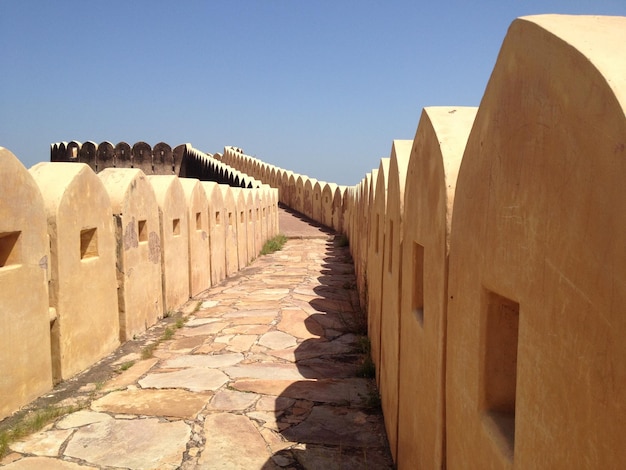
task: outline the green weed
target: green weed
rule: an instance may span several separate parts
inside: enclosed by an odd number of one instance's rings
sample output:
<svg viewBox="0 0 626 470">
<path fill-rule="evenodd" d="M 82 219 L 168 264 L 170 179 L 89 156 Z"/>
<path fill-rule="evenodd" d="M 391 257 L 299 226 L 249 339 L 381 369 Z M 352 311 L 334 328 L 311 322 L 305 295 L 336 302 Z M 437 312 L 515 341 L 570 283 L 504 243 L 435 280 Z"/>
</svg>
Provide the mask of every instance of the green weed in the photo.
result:
<svg viewBox="0 0 626 470">
<path fill-rule="evenodd" d="M 65 406 L 59 407 L 50 406 L 33 412 L 25 416 L 14 426 L 9 429 L 0 431 L 0 460 L 8 453 L 10 444 L 38 431 L 57 418 L 77 411 L 83 406 Z"/>
<path fill-rule="evenodd" d="M 279 234 L 273 238 L 266 241 L 262 248 L 260 254 L 265 255 L 273 253 L 282 249 L 284 245 L 287 241 L 287 237 L 281 234 Z"/>
</svg>

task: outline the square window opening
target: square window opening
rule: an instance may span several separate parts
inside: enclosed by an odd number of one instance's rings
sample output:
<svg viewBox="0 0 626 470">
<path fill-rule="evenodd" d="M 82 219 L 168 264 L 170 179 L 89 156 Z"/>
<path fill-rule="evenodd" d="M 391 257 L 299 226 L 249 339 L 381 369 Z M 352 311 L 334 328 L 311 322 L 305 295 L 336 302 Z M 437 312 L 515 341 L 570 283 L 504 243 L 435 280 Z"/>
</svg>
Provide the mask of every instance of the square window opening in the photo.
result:
<svg viewBox="0 0 626 470">
<path fill-rule="evenodd" d="M 81 260 L 98 257 L 98 245 L 97 228 L 92 228 L 88 229 L 81 230 L 80 235 L 80 256 Z"/>
<path fill-rule="evenodd" d="M 140 243 L 147 242 L 148 240 L 148 235 L 147 220 L 139 220 L 138 223 L 138 238 Z"/>
<path fill-rule="evenodd" d="M 483 349 L 484 353 L 482 366 L 483 404 L 486 425 L 497 432 L 494 435 L 501 450 L 512 460 L 513 456 L 515 431 L 515 415 L 517 376 L 517 365 L 519 326 L 519 303 L 493 292 L 485 290 L 483 298 L 483 323 L 482 327 Z"/>
<path fill-rule="evenodd" d="M 20 239 L 21 231 L 10 232 L 0 233 L 0 268 L 11 265 L 20 264 L 21 262 L 21 246 Z"/>
<path fill-rule="evenodd" d="M 412 263 L 412 272 L 413 276 L 412 289 L 412 310 L 422 328 L 423 327 L 424 317 L 424 247 L 418 243 L 414 242 L 413 244 Z"/>
</svg>

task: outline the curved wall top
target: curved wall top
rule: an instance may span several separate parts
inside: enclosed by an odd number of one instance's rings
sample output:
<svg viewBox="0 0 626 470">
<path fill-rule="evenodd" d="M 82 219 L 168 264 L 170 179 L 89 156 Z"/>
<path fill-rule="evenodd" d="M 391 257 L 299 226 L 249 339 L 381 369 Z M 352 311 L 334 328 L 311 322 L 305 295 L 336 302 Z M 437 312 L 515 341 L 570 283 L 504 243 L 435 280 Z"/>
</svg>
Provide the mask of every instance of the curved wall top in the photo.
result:
<svg viewBox="0 0 626 470">
<path fill-rule="evenodd" d="M 399 413 L 398 434 L 398 468 L 442 467 L 445 460 L 444 450 L 445 434 L 445 341 L 447 298 L 447 266 L 449 239 L 449 222 L 459 166 L 477 108 L 447 107 L 431 107 L 423 109 L 412 147 L 407 169 L 402 229 L 403 235 L 401 257 L 402 261 L 400 323 L 399 410 L 411 409 L 412 413 Z M 416 441 L 415 435 L 423 436 Z"/>
<path fill-rule="evenodd" d="M 447 465 L 496 468 L 618 468 L 626 461 L 626 450 L 618 441 L 626 431 L 623 415 L 623 391 L 626 386 L 626 368 L 626 315 L 626 221 L 624 176 L 626 172 L 626 57 L 616 44 L 626 44 L 626 18 L 546 16 L 520 18 L 511 24 L 486 90 L 464 153 L 456 190 L 450 258 L 447 387 Z"/>
</svg>

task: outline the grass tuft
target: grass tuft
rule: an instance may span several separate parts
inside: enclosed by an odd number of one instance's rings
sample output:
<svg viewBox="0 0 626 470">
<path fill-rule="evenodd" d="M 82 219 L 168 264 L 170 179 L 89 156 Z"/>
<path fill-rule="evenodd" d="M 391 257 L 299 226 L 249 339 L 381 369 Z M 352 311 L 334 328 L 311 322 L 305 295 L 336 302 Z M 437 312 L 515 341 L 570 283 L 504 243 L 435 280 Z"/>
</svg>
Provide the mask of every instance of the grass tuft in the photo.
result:
<svg viewBox="0 0 626 470">
<path fill-rule="evenodd" d="M 287 237 L 281 234 L 279 234 L 273 238 L 266 241 L 260 253 L 261 255 L 265 255 L 273 253 L 282 249 L 284 245 L 287 241 Z"/>
<path fill-rule="evenodd" d="M 161 336 L 158 340 L 153 343 L 149 344 L 142 349 L 141 353 L 141 357 L 143 360 L 148 359 L 153 357 L 154 351 L 163 341 L 167 341 L 172 339 L 176 330 L 182 328 L 187 320 L 187 318 L 183 317 L 179 317 L 175 322 L 175 323 L 165 328 Z"/>
<path fill-rule="evenodd" d="M 346 234 L 341 234 L 336 238 L 336 242 L 335 242 L 337 247 L 348 247 L 349 245 L 349 240 Z"/>
<path fill-rule="evenodd" d="M 357 377 L 366 378 L 375 378 L 375 365 L 370 355 L 365 355 L 363 361 L 357 369 L 356 373 Z"/>
<path fill-rule="evenodd" d="M 131 361 L 127 361 L 120 365 L 119 370 L 121 371 L 125 371 L 132 367 L 135 363 L 135 361 L 133 360 Z"/>
<path fill-rule="evenodd" d="M 23 418 L 14 426 L 7 430 L 0 431 L 0 460 L 8 453 L 10 444 L 38 431 L 57 418 L 75 412 L 82 408 L 82 406 L 64 406 L 58 407 L 51 406 L 35 411 L 27 415 Z"/>
</svg>

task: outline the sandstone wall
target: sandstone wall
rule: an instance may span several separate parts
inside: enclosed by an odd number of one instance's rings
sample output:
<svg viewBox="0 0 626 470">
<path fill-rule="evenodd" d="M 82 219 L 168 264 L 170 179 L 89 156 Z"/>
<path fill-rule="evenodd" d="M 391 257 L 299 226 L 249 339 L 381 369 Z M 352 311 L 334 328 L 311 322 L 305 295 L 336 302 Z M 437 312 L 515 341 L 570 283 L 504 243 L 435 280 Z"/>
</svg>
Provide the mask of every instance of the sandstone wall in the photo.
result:
<svg viewBox="0 0 626 470">
<path fill-rule="evenodd" d="M 399 410 L 412 410 L 398 414 L 398 466 L 402 468 L 441 468 L 445 462 L 445 400 L 445 349 L 446 345 L 448 261 L 452 212 L 457 175 L 465 145 L 476 113 L 476 108 L 442 107 L 431 107 L 423 109 L 412 146 L 406 177 L 402 229 L 400 313 L 399 405 Z"/>
<path fill-rule="evenodd" d="M 448 320 L 447 401 L 447 457 L 450 468 L 479 465 L 485 468 L 620 468 L 626 461 L 626 450 L 620 441 L 626 430 L 623 412 L 626 395 L 626 354 L 624 305 L 626 300 L 626 213 L 622 207 L 626 194 L 623 176 L 626 172 L 626 58 L 617 44 L 626 44 L 626 18 L 544 16 L 517 19 L 510 27 L 476 117 L 459 172 L 451 234 Z"/>
<path fill-rule="evenodd" d="M 398 374 L 399 352 L 400 304 L 401 289 L 400 276 L 402 265 L 402 217 L 404 205 L 404 195 L 406 176 L 412 141 L 408 140 L 395 140 L 392 145 L 389 163 L 387 201 L 383 228 L 385 235 L 383 248 L 385 260 L 380 272 L 381 278 L 380 343 L 380 395 L 390 447 L 394 461 L 397 451 L 398 403 Z"/>
<path fill-rule="evenodd" d="M 42 193 L 45 206 L 50 244 L 50 307 L 56 310 L 56 319 L 52 324 L 50 333 L 53 380 L 58 381 L 70 378 L 113 351 L 119 344 L 119 320 L 117 290 L 115 233 L 111 202 L 103 183 L 86 164 L 60 163 L 40 163 L 31 168 L 30 172 Z"/>
<path fill-rule="evenodd" d="M 154 191 L 143 172 L 138 169 L 125 169 L 109 168 L 98 174 L 110 198 L 115 228 L 116 250 L 116 267 L 118 287 L 117 291 L 120 329 L 120 341 L 127 341 L 156 323 L 158 319 L 163 317 L 164 311 L 161 280 L 162 276 L 161 265 L 161 243 L 159 209 Z"/>
<path fill-rule="evenodd" d="M 207 251 L 210 215 L 215 216 L 214 208 L 223 206 L 222 190 L 231 191 L 229 186 L 162 175 L 147 176 L 138 168 L 109 167 L 96 175 L 90 165 L 78 162 L 82 153 L 89 159 L 102 148 L 105 156 L 132 155 L 131 147 L 72 142 L 56 146 L 74 157 L 70 162 L 41 163 L 27 171 L 9 150 L 0 148 L 0 221 L 0 327 L 7 337 L 0 348 L 0 420 L 52 388 L 53 383 L 75 376 L 115 349 L 119 344 L 145 331 L 167 312 L 179 306 L 193 294 L 211 287 L 209 263 L 213 252 Z M 239 269 L 239 245 L 243 243 L 247 258 L 256 258 L 258 251 L 248 253 L 247 232 L 254 232 L 255 220 L 243 223 L 244 234 L 240 237 L 234 211 L 245 214 L 257 189 L 239 189 L 246 205 L 232 209 L 231 246 L 231 275 Z M 257 232 L 268 235 L 278 228 L 277 190 L 266 188 L 265 229 Z M 225 276 L 225 239 L 213 242 L 222 260 L 222 275 Z M 216 204 L 206 197 L 204 184 L 214 185 L 220 195 Z M 198 152 L 194 162 L 212 163 Z M 145 156 L 146 146 L 136 145 L 135 150 Z M 185 147 L 181 154 L 194 155 L 194 149 Z M 248 177 L 250 185 L 260 186 L 259 182 Z"/>
<path fill-rule="evenodd" d="M 209 232 L 209 215 L 208 211 L 209 201 L 203 185 L 197 179 L 185 178 L 179 178 L 184 193 L 188 212 L 188 222 L 189 226 L 188 245 L 189 261 L 188 265 L 189 275 L 189 291 L 191 296 L 197 295 L 211 285 L 210 247 Z"/>
<path fill-rule="evenodd" d="M 626 43 L 626 18 L 546 15 L 516 19 L 509 29 L 478 110 L 456 107 L 423 109 L 407 164 L 394 140 L 391 155 L 341 196 L 328 184 L 273 166 L 230 146 L 219 157 L 203 153 L 186 144 L 150 156 L 146 145 L 64 142 L 52 145 L 51 160 L 85 162 L 74 169 L 51 167 L 63 183 L 53 190 L 43 168 L 33 167 L 48 213 L 50 305 L 71 319 L 71 306 L 82 302 L 54 284 L 74 283 L 65 264 L 80 262 L 78 252 L 94 257 L 89 235 L 98 222 L 83 213 L 85 187 L 89 186 L 97 214 L 114 215 L 92 171 L 100 166 L 165 168 L 171 175 L 213 177 L 217 182 L 202 184 L 220 200 L 208 198 L 211 269 L 215 280 L 226 276 L 226 233 L 224 229 L 226 205 L 218 182 L 251 189 L 245 194 L 247 261 L 251 259 L 272 232 L 270 217 L 277 217 L 262 185 L 269 184 L 280 202 L 346 234 L 353 256 L 361 305 L 367 314 L 370 340 L 390 443 L 398 468 L 518 468 L 622 468 L 626 455 L 621 439 L 626 430 L 622 407 L 626 400 L 626 315 L 626 211 L 622 208 L 626 187 L 620 179 L 626 170 L 626 59 L 619 45 Z M 1 199 L 1 210 L 16 221 L 0 221 L 0 280 L 9 279 L 26 229 Z M 50 382 L 28 389 L 1 412 L 8 413 L 25 397 L 39 394 Z M 105 240 L 97 249 L 100 257 L 113 260 L 115 243 Z M 54 369 L 60 347 L 53 322 L 51 363 Z M 42 296 L 41 272 L 33 269 L 32 289 Z M 82 288 L 99 285 L 87 271 L 81 273 Z M 43 307 L 34 301 L 34 315 L 43 329 Z M 33 250 L 33 262 L 42 257 L 41 239 Z M 9 199 L 38 198 L 34 190 Z M 6 349 L 0 349 L 0 364 L 7 364 Z M 105 221 L 97 230 L 107 240 Z M 109 319 L 120 319 L 115 305 Z M 101 340 L 109 348 L 118 338 Z M 333 200 L 329 215 L 326 194 Z M 7 323 L 6 314 L 0 311 L 0 322 Z M 214 275 L 214 263 L 223 271 Z M 85 250 L 76 248 L 82 238 Z M 68 187 L 73 197 L 63 196 Z"/>
<path fill-rule="evenodd" d="M 43 197 L 34 179 L 11 152 L 4 148 L 0 147 L 0 248 L 0 328 L 4 336 L 0 344 L 0 369 L 2 373 L 0 380 L 0 419 L 52 388 L 52 373 L 50 335 L 50 323 L 55 318 L 49 314 L 48 283 L 50 265 L 46 215 Z"/>
<path fill-rule="evenodd" d="M 424 109 L 412 144 L 404 194 L 392 181 L 401 174 L 382 159 L 379 167 L 347 191 L 343 201 L 344 227 L 338 228 L 322 209 L 325 183 L 304 177 L 302 210 L 308 217 L 343 231 L 350 241 L 361 305 L 367 310 L 370 338 L 390 444 L 399 468 L 621 468 L 626 460 L 620 438 L 626 429 L 622 408 L 626 398 L 626 344 L 621 339 L 625 331 L 626 267 L 623 167 L 626 137 L 626 63 L 619 44 L 626 43 L 626 18 L 545 15 L 518 19 L 511 25 L 479 109 L 457 107 Z M 256 177 L 280 188 L 280 202 L 294 208 L 294 174 L 278 168 L 273 183 L 263 171 Z"/>
<path fill-rule="evenodd" d="M 385 239 L 387 235 L 385 231 L 385 219 L 387 204 L 387 187 L 389 179 L 389 158 L 381 159 L 376 181 L 370 199 L 371 220 L 368 228 L 367 263 L 367 273 L 366 277 L 367 287 L 367 301 L 368 333 L 371 343 L 371 351 L 372 359 L 376 368 L 376 378 L 377 384 L 380 388 L 380 364 L 381 342 L 381 318 L 383 305 L 382 290 L 382 276 L 385 263 Z"/>
</svg>

